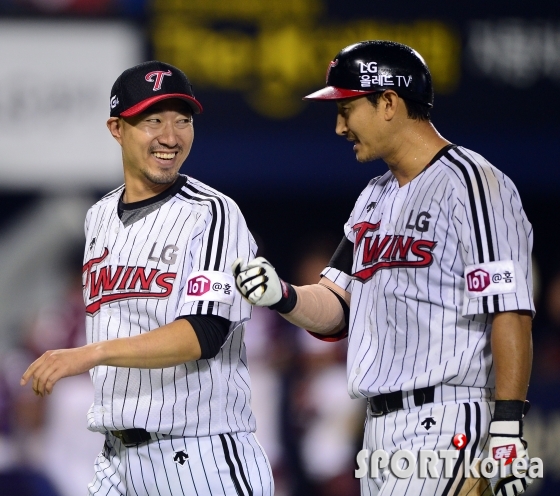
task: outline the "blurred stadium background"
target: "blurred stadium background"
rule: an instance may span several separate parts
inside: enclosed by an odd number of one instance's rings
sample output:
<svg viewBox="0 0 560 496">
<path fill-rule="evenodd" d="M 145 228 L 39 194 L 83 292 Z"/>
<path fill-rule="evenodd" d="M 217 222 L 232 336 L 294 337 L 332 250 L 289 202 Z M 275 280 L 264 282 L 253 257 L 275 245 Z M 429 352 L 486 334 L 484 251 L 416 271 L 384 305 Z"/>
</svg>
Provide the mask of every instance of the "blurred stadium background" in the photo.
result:
<svg viewBox="0 0 560 496">
<path fill-rule="evenodd" d="M 335 105 L 303 103 L 301 97 L 322 85 L 328 62 L 342 47 L 363 39 L 389 39 L 409 44 L 423 55 L 432 71 L 436 94 L 433 122 L 445 138 L 478 151 L 516 182 L 534 230 L 535 289 L 537 313 L 534 323 L 534 364 L 529 396 L 533 406 L 525 425 L 531 455 L 543 458 L 545 478 L 535 483 L 527 495 L 560 495 L 560 163 L 560 4 L 554 0 L 448 2 L 323 0 L 0 0 L 0 405 L 0 495 L 73 496 L 83 494 L 103 438 L 86 430 L 85 414 L 92 397 L 87 375 L 63 380 L 48 399 L 38 399 L 18 385 L 20 375 L 33 358 L 47 349 L 82 344 L 83 307 L 80 298 L 80 272 L 84 214 L 91 204 L 122 181 L 118 146 L 105 130 L 111 84 L 126 67 L 155 57 L 185 70 L 205 111 L 195 119 L 196 141 L 183 171 L 227 193 L 239 204 L 261 249 L 285 278 L 299 284 L 314 282 L 342 235 L 342 228 L 357 196 L 369 179 L 387 170 L 384 163 L 356 164 L 350 144 L 334 135 Z M 282 322 L 271 312 L 257 310 L 246 332 L 259 437 L 272 462 L 279 496 L 352 496 L 360 493 L 353 472 L 365 406 L 346 397 L 344 365 L 345 346 L 320 343 Z"/>
</svg>

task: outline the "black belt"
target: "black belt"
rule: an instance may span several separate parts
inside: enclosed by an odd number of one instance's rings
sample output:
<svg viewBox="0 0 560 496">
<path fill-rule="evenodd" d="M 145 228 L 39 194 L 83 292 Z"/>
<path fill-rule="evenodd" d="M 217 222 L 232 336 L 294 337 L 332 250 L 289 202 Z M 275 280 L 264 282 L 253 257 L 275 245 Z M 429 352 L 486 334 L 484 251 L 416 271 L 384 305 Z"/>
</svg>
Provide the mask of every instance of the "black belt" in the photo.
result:
<svg viewBox="0 0 560 496">
<path fill-rule="evenodd" d="M 121 440 L 125 447 L 133 447 L 148 441 L 152 439 L 151 434 L 144 429 L 140 428 L 112 431 L 111 432 L 114 436 Z"/>
<path fill-rule="evenodd" d="M 398 410 L 403 409 L 403 391 L 397 391 L 392 393 L 383 394 L 368 398 L 368 402 L 370 407 L 370 413 L 374 416 L 381 416 Z M 425 388 L 415 389 L 413 391 L 414 402 L 415 406 L 421 406 L 425 404 L 434 402 L 435 386 L 430 386 Z"/>
</svg>

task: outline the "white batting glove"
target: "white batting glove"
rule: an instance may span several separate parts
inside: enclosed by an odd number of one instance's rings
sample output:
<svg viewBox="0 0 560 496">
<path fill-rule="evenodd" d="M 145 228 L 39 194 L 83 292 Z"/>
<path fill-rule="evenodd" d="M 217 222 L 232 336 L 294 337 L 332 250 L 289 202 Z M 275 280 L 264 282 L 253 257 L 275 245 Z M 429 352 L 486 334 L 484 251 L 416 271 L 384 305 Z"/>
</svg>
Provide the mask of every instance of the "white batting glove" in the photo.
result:
<svg viewBox="0 0 560 496">
<path fill-rule="evenodd" d="M 499 467 L 497 475 L 490 480 L 491 487 L 495 496 L 514 496 L 525 492 L 527 486 L 534 481 L 528 475 L 528 468 L 530 463 L 527 448 L 527 443 L 522 437 L 522 421 L 491 421 L 490 428 L 489 456 L 500 462 L 505 459 L 506 469 L 505 471 L 506 477 L 501 477 L 502 467 Z M 517 463 L 515 459 L 525 459 L 527 469 L 517 468 L 517 475 L 521 474 L 520 478 L 513 473 L 512 467 Z"/>
<path fill-rule="evenodd" d="M 245 265 L 242 258 L 237 258 L 232 265 L 232 269 L 236 282 L 236 286 L 244 298 L 254 305 L 264 307 L 268 307 L 279 302 L 282 297 L 282 288 L 281 281 L 272 265 L 264 257 L 258 257 Z"/>
</svg>

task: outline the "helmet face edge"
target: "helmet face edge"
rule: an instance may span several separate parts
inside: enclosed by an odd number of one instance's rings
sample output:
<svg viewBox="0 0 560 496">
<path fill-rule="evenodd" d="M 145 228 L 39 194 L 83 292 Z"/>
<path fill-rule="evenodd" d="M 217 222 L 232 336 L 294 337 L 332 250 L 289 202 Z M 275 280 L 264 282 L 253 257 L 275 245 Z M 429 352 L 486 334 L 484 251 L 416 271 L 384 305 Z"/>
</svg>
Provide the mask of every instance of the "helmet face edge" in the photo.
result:
<svg viewBox="0 0 560 496">
<path fill-rule="evenodd" d="M 346 89 L 333 86 L 328 86 L 304 97 L 303 100 L 335 100 L 362 96 L 381 91 L 376 89 L 367 91 Z"/>
</svg>

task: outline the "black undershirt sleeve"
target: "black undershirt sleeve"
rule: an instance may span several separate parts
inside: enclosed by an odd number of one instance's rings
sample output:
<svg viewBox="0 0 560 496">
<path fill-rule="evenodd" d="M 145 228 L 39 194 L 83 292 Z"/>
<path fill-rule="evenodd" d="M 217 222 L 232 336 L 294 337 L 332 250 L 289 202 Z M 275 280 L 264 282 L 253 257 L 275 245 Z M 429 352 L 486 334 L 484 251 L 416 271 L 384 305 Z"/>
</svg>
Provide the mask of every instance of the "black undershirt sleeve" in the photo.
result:
<svg viewBox="0 0 560 496">
<path fill-rule="evenodd" d="M 349 322 L 349 318 L 350 310 L 349 306 L 343 298 L 333 290 L 331 288 L 327 288 L 336 296 L 343 310 L 345 322 L 346 324 L 346 335 L 347 333 L 347 329 Z"/>
<path fill-rule="evenodd" d="M 225 342 L 230 326 L 230 321 L 222 317 L 213 315 L 186 315 L 178 317 L 179 318 L 187 320 L 193 328 L 197 336 L 201 350 L 201 359 L 206 359 L 215 357 L 218 353 Z"/>
<path fill-rule="evenodd" d="M 332 257 L 328 265 L 329 266 L 339 270 L 350 276 L 352 275 L 353 255 L 354 248 L 353 243 L 344 236 Z"/>
</svg>

